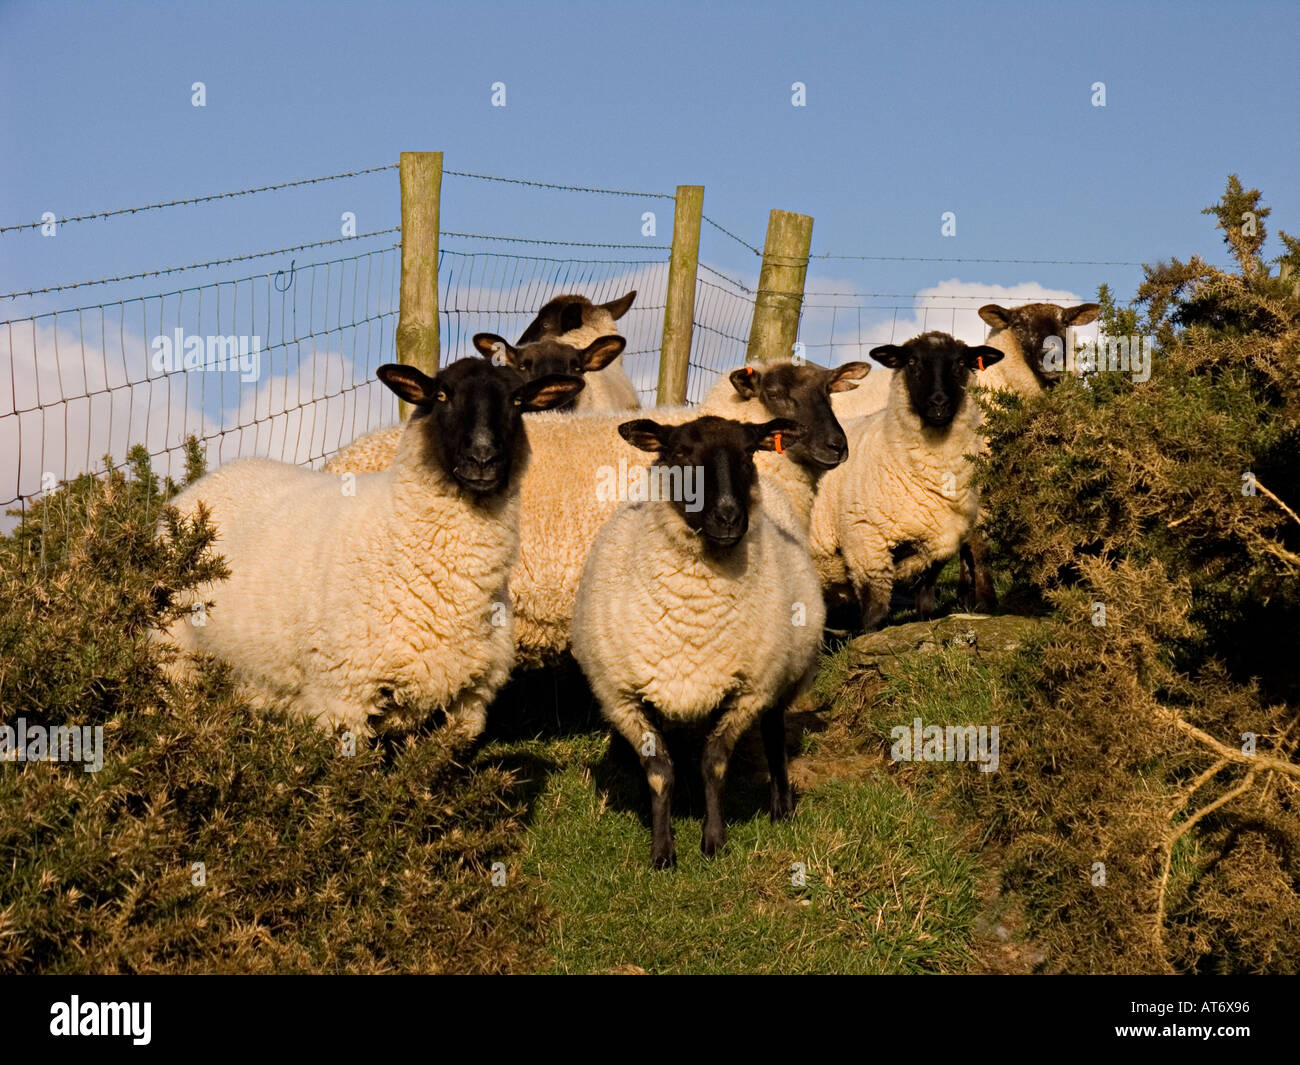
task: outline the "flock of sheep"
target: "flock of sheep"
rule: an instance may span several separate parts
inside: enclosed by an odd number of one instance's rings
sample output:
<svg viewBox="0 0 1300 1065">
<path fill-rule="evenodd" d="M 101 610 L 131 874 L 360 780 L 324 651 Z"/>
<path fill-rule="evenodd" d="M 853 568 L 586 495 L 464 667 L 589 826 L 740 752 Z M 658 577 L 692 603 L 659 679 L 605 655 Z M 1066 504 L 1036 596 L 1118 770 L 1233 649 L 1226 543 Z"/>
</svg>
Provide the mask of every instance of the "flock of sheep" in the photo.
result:
<svg viewBox="0 0 1300 1065">
<path fill-rule="evenodd" d="M 602 304 L 569 294 L 548 302 L 515 345 L 491 333 L 473 338 L 480 355 L 453 362 L 432 377 L 404 364 L 380 366 L 378 378 L 412 407 L 408 421 L 349 444 L 322 472 L 261 459 L 235 461 L 198 480 L 174 501 L 182 515 L 209 514 L 230 579 L 196 591 L 191 614 L 164 633 L 183 672 L 197 653 L 225 660 L 250 700 L 361 734 L 412 728 L 439 711 L 467 741 L 483 733 L 489 705 L 514 668 L 552 665 L 570 652 L 580 664 L 609 724 L 636 749 L 651 790 L 654 865 L 676 864 L 671 823 L 673 764 L 663 734 L 666 725 L 705 727 L 703 853 L 714 854 L 726 842 L 721 799 L 729 757 L 739 737 L 758 721 L 771 774 L 771 818 L 789 817 L 795 806 L 786 771 L 785 708 L 810 680 L 823 634 L 826 602 L 855 598 L 868 631 L 886 618 L 894 582 L 915 578 L 917 612 L 929 616 L 939 569 L 960 552 L 963 593 L 977 609 L 993 606 L 968 456 L 980 450 L 980 410 L 967 390 L 974 384 L 1032 394 L 1052 383 L 1039 358 L 1045 340 L 1096 318 L 1097 304 L 980 308 L 992 331 L 982 347 L 934 331 L 869 352 L 888 373 L 856 361 L 829 370 L 795 358 L 742 367 L 719 381 L 700 406 L 642 411 L 620 359 L 625 343 L 615 325 L 636 295 Z"/>
</svg>

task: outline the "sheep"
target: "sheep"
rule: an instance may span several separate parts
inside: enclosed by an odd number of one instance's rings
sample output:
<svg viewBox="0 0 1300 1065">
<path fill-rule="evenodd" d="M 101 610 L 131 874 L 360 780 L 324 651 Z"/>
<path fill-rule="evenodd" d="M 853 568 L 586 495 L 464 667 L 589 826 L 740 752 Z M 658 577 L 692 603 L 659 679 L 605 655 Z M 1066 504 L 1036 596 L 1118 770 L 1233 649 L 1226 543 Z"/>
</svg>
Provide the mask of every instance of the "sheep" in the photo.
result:
<svg viewBox="0 0 1300 1065">
<path fill-rule="evenodd" d="M 529 437 L 538 458 L 523 482 L 520 560 L 510 584 L 516 613 L 517 652 L 521 666 L 534 667 L 556 662 L 569 648 L 572 611 L 583 566 L 597 533 L 626 495 L 646 486 L 647 454 L 629 446 L 619 434 L 620 416 L 543 414 L 527 418 Z M 791 417 L 804 427 L 804 434 L 779 453 L 760 452 L 756 457 L 763 484 L 786 495 L 801 527 L 807 529 L 818 478 L 845 459 L 848 445 L 828 402 L 832 390 L 848 387 L 870 368 L 858 362 L 831 371 L 808 363 L 798 366 L 788 362 L 734 371 L 724 386 L 699 408 L 656 409 L 655 416 L 660 423 L 679 424 L 706 413 L 746 422 L 760 422 L 775 417 Z"/>
<path fill-rule="evenodd" d="M 473 344 L 483 355 L 498 363 L 513 366 L 528 380 L 556 373 L 572 376 L 598 373 L 620 356 L 626 345 L 626 339 L 616 334 L 597 337 L 586 347 L 580 349 L 565 341 L 545 337 L 515 346 L 510 344 L 497 334 L 480 333 L 473 336 Z M 588 394 L 585 386 L 575 400 L 556 409 L 579 410 L 582 396 Z M 599 379 L 594 376 L 586 380 L 593 384 Z"/>
<path fill-rule="evenodd" d="M 873 631 L 888 614 L 893 581 L 918 576 L 917 614 L 927 618 L 934 609 L 934 583 L 945 561 L 953 556 L 975 522 L 979 506 L 968 457 L 980 449 L 978 405 L 966 393 L 971 374 L 982 363 L 989 367 L 1005 357 L 1003 352 L 990 346 L 971 347 L 942 332 L 927 332 L 901 345 L 884 345 L 869 352 L 874 359 L 892 369 L 890 398 L 884 409 L 848 425 L 849 461 L 823 478 L 814 504 L 810 535 L 811 552 L 823 585 L 834 595 L 850 585 L 861 607 L 863 630 Z"/>
<path fill-rule="evenodd" d="M 636 296 L 636 290 L 632 290 L 617 299 L 597 305 L 581 295 L 565 294 L 556 297 L 544 305 L 519 339 L 518 347 L 548 338 L 558 340 L 572 347 L 586 348 L 599 337 L 617 335 L 616 321 L 628 311 Z M 576 405 L 578 411 L 619 411 L 640 409 L 641 405 L 636 389 L 624 369 L 620 357 L 589 377 L 586 387 L 579 396 Z"/>
<path fill-rule="evenodd" d="M 649 457 L 626 443 L 617 428 L 627 416 L 607 413 L 570 414 L 549 412 L 524 419 L 536 460 L 523 479 L 519 561 L 511 580 L 518 665 L 533 668 L 554 663 L 568 651 L 573 605 L 587 553 L 599 530 L 619 504 L 623 487 L 640 483 Z M 738 369 L 718 384 L 700 408 L 662 408 L 654 411 L 659 422 L 682 423 L 704 412 L 750 422 L 781 416 L 796 419 L 806 430 L 801 440 L 779 454 L 761 452 L 756 456 L 761 477 L 788 494 L 802 528 L 808 528 L 818 478 L 847 457 L 847 441 L 830 405 L 831 394 L 849 388 L 871 369 L 866 363 L 850 363 L 831 371 L 804 361 L 800 366 L 786 361 Z M 348 469 L 383 469 L 392 459 L 397 430 L 389 429 L 364 437 L 340 453 L 327 468 L 339 472 Z"/>
<path fill-rule="evenodd" d="M 1095 321 L 1100 309 L 1095 302 L 1066 307 L 1045 303 L 1031 303 L 1009 310 L 995 304 L 983 305 L 977 313 L 992 329 L 985 343 L 1003 352 L 1006 357 L 999 365 L 987 365 L 977 383 L 989 391 L 1006 390 L 1027 397 L 1038 394 L 1058 380 L 1060 375 L 1043 370 L 1042 357 L 1047 338 L 1055 337 L 1063 343 L 1069 329 Z M 960 548 L 961 562 L 958 595 L 971 607 L 981 612 L 989 612 L 997 605 L 992 576 L 987 563 L 987 543 L 978 522 Z M 890 375 L 878 375 L 856 390 L 833 398 L 834 411 L 843 424 L 884 408 L 890 392 Z"/>
<path fill-rule="evenodd" d="M 599 336 L 583 349 L 547 337 L 512 346 L 496 333 L 477 333 L 472 339 L 474 347 L 485 357 L 500 365 L 511 366 L 522 374 L 526 381 L 555 373 L 573 376 L 592 374 L 605 368 L 623 352 L 626 342 L 623 337 L 616 335 Z M 354 441 L 339 451 L 324 467 L 325 472 L 336 473 L 348 472 L 365 473 L 380 472 L 390 466 L 403 430 L 402 424 L 383 428 Z M 556 410 L 576 410 L 578 401 L 571 399 L 552 408 Z M 585 383 L 590 384 L 596 378 L 584 376 Z M 576 399 L 587 392 L 585 386 Z"/>
<path fill-rule="evenodd" d="M 655 455 L 655 469 L 698 472 L 703 496 L 691 504 L 681 492 L 670 500 L 624 503 L 598 534 L 585 565 L 574 609 L 573 650 L 608 721 L 638 752 L 652 792 L 653 866 L 662 869 L 677 864 L 670 817 L 675 770 L 661 730 L 664 725 L 710 725 L 701 765 L 707 804 L 700 849 L 707 858 L 721 850 L 727 837 L 722 808 L 725 775 L 735 742 L 759 719 L 771 778 L 770 815 L 773 821 L 791 816 L 795 804 L 786 769 L 784 707 L 811 679 L 825 618 L 821 590 L 809 556 L 806 539 L 788 501 L 760 481 L 753 460 L 755 452 L 778 451 L 801 440 L 803 428 L 791 419 L 744 423 L 709 415 L 673 426 L 642 418 L 620 425 L 620 434 L 632 445 Z"/>
<path fill-rule="evenodd" d="M 990 367 L 980 376 L 979 386 L 991 390 L 1005 389 L 1026 396 L 1036 395 L 1055 382 L 1059 375 L 1043 371 L 1042 356 L 1047 337 L 1055 336 L 1063 343 L 1069 328 L 1090 323 L 1096 319 L 1100 309 L 1097 303 L 1086 303 L 1067 308 L 1045 303 L 1031 303 L 1009 310 L 995 304 L 983 305 L 976 313 L 992 329 L 985 343 L 1002 351 L 1007 358 L 996 368 Z M 878 375 L 856 390 L 836 397 L 832 403 L 841 422 L 872 414 L 884 407 L 890 393 L 890 375 Z"/>
<path fill-rule="evenodd" d="M 174 505 L 183 514 L 209 513 L 232 574 L 227 581 L 197 591 L 197 601 L 212 604 L 211 611 L 180 620 L 161 638 L 184 651 L 224 658 L 254 704 L 312 719 L 325 728 L 344 727 L 359 736 L 409 730 L 435 711 L 443 710 L 454 733 L 470 741 L 484 729 L 488 704 L 514 664 L 507 581 L 518 550 L 519 485 L 530 454 L 520 415 L 565 403 L 584 386 L 581 378 L 553 375 L 526 383 L 517 370 L 468 357 L 450 365 L 431 378 L 413 367 L 391 363 L 378 368 L 379 380 L 413 406 L 390 471 L 347 479 L 264 459 L 237 460 L 200 479 L 177 497 Z"/>
</svg>

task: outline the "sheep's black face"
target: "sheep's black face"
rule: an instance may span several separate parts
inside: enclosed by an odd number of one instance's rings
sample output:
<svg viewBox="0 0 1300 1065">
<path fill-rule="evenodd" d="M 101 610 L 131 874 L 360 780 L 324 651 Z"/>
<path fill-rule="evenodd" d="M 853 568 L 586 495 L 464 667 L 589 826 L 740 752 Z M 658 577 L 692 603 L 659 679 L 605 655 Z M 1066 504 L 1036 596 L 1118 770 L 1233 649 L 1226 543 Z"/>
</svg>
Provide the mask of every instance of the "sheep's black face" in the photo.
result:
<svg viewBox="0 0 1300 1065">
<path fill-rule="evenodd" d="M 713 551 L 725 552 L 738 545 L 748 530 L 750 509 L 757 475 L 752 455 L 758 450 L 774 450 L 797 443 L 803 434 L 799 424 L 789 419 L 776 419 L 762 425 L 742 423 L 709 415 L 678 426 L 664 426 L 644 418 L 622 424 L 619 431 L 633 446 L 658 454 L 652 470 L 659 478 L 659 485 L 680 486 L 682 490 L 673 494 L 671 502 L 690 529 L 698 533 Z"/>
<path fill-rule="evenodd" d="M 531 381 L 555 374 L 575 376 L 602 369 L 614 360 L 624 350 L 626 340 L 618 335 L 601 336 L 583 350 L 548 337 L 515 347 L 496 334 L 481 333 L 474 336 L 473 343 L 478 350 L 495 365 L 512 367 L 520 372 L 525 380 Z M 550 409 L 567 409 L 576 402 L 576 397 Z"/>
<path fill-rule="evenodd" d="M 1003 358 L 1001 351 L 985 346 L 973 348 L 945 333 L 929 332 L 914 338 L 902 345 L 887 345 L 873 349 L 869 354 L 882 364 L 903 374 L 911 409 L 928 427 L 940 429 L 948 427 L 961 408 L 971 373 L 982 362 L 987 367 Z"/>
<path fill-rule="evenodd" d="M 854 388 L 854 379 L 866 376 L 870 368 L 868 364 L 856 362 L 830 370 L 806 362 L 800 365 L 785 363 L 765 368 L 746 367 L 731 373 L 730 378 L 738 394 L 748 398 L 757 396 L 772 414 L 795 421 L 804 428 L 803 439 L 789 447 L 790 457 L 801 464 L 819 470 L 832 469 L 844 461 L 848 454 L 847 438 L 831 407 L 830 393 Z"/>
<path fill-rule="evenodd" d="M 432 378 L 412 367 L 389 363 L 377 371 L 381 380 L 416 408 L 411 418 L 420 420 L 428 438 L 430 460 L 468 492 L 483 496 L 495 494 L 508 486 L 527 446 L 521 416 L 526 411 L 547 409 L 572 400 L 584 385 L 580 377 L 551 375 L 527 382 L 517 369 L 471 358 L 452 363 Z"/>
<path fill-rule="evenodd" d="M 1044 303 L 1034 303 L 1008 310 L 997 305 L 985 305 L 979 309 L 980 318 L 994 328 L 1010 330 L 1026 363 L 1044 387 L 1050 387 L 1059 381 L 1063 374 L 1059 369 L 1049 369 L 1044 366 L 1044 358 L 1055 348 L 1058 355 L 1063 357 L 1066 336 L 1069 328 L 1090 323 L 1095 320 L 1100 310 L 1099 304 L 1087 303 L 1068 308 Z"/>
</svg>

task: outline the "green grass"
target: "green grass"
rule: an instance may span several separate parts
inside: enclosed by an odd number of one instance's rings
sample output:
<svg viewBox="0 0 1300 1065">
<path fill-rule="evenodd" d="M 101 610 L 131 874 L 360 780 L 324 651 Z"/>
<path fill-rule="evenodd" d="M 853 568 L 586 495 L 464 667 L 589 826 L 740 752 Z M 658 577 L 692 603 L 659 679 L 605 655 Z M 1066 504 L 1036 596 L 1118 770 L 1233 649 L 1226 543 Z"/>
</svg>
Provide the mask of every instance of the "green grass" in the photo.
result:
<svg viewBox="0 0 1300 1065">
<path fill-rule="evenodd" d="M 702 821 L 689 795 L 681 796 L 674 818 L 679 862 L 675 871 L 651 870 L 646 804 L 637 791 L 636 766 L 614 765 L 605 736 L 597 733 L 537 744 L 556 764 L 534 806 L 522 861 L 524 872 L 543 885 L 543 898 L 555 915 L 548 945 L 555 973 L 603 972 L 634 967 L 653 973 L 911 973 L 961 971 L 969 961 L 971 929 L 977 907 L 974 864 L 966 850 L 884 771 L 866 780 L 832 782 L 802 797 L 794 820 L 773 826 L 762 807 L 766 792 L 739 779 L 728 795 L 728 845 L 721 855 L 707 861 L 698 850 Z M 794 886 L 796 862 L 803 865 L 805 884 Z M 695 767 L 679 764 L 678 782 Z"/>
</svg>

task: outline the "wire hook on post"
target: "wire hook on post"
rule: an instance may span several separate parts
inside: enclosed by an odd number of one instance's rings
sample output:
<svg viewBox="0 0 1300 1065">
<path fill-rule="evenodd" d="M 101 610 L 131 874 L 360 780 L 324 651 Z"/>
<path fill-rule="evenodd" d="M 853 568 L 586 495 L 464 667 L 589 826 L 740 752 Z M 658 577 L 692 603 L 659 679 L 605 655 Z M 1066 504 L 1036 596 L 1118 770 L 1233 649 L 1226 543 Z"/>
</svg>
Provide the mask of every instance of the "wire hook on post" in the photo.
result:
<svg viewBox="0 0 1300 1065">
<path fill-rule="evenodd" d="M 295 274 L 295 266 L 296 260 L 291 260 L 288 283 L 282 287 L 278 280 L 285 274 L 285 270 L 280 270 L 275 274 L 273 282 L 277 291 L 286 293 L 293 283 Z"/>
</svg>

